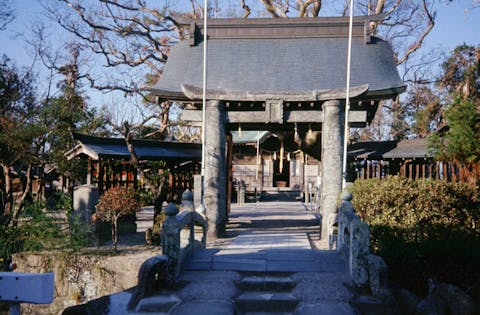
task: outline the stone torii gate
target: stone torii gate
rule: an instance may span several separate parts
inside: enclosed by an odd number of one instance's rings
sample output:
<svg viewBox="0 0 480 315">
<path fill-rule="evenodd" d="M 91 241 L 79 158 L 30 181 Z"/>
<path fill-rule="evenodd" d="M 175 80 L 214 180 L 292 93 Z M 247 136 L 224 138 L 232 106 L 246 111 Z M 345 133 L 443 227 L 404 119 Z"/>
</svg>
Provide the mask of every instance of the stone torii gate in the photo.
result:
<svg viewBox="0 0 480 315">
<path fill-rule="evenodd" d="M 213 239 L 223 234 L 227 220 L 227 135 L 230 130 L 268 130 L 276 132 L 287 132 L 313 130 L 320 131 L 322 174 L 320 210 L 323 216 L 321 238 L 328 238 L 327 219 L 330 213 L 336 213 L 336 203 L 340 195 L 342 182 L 342 154 L 344 129 L 348 18 L 334 17 L 328 18 L 251 19 L 214 19 L 209 21 L 208 34 L 205 146 L 204 204 L 209 225 L 208 238 Z M 391 48 L 387 42 L 371 35 L 369 31 L 369 24 L 376 16 L 354 17 L 352 47 L 350 127 L 363 127 L 373 119 L 380 100 L 393 98 L 406 89 L 398 75 Z M 203 47 L 202 21 L 195 21 L 190 24 L 190 39 L 178 43 L 172 50 L 162 76 L 151 92 L 160 99 L 179 102 L 186 105 L 182 118 L 187 121 L 201 123 Z"/>
</svg>

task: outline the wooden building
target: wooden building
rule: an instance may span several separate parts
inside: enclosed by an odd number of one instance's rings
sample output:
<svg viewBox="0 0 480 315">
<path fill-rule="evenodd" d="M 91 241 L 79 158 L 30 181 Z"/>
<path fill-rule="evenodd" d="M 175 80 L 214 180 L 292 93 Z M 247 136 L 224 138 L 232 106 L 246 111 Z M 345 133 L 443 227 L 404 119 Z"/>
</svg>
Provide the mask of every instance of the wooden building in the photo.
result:
<svg viewBox="0 0 480 315">
<path fill-rule="evenodd" d="M 82 157 L 88 159 L 88 173 L 85 184 L 93 184 L 97 186 L 100 194 L 112 186 L 119 185 L 130 186 L 138 188 L 143 186 L 142 179 L 137 176 L 137 171 L 130 163 L 130 155 L 124 139 L 118 138 L 109 138 L 97 137 L 79 134 L 74 134 L 78 144 L 66 153 L 67 159 Z M 185 143 L 151 140 L 133 140 L 135 151 L 144 168 L 154 168 L 158 171 L 164 169 L 169 171 L 169 177 L 170 199 L 179 201 L 184 189 L 193 189 L 193 174 L 199 174 L 201 154 L 201 145 L 197 143 Z M 151 165 L 161 161 L 162 165 Z"/>
</svg>

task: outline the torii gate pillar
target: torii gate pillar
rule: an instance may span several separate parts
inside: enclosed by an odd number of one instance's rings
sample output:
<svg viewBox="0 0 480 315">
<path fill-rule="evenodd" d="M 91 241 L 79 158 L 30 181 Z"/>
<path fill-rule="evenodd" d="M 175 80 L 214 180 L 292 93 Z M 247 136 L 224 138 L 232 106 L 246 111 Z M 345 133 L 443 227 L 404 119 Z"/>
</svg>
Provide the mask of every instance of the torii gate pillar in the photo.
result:
<svg viewBox="0 0 480 315">
<path fill-rule="evenodd" d="M 205 113 L 206 121 L 204 122 L 205 134 L 205 154 L 204 193 L 204 204 L 206 211 L 206 216 L 208 223 L 208 227 L 207 236 L 208 240 L 213 240 L 224 235 L 227 221 L 227 217 L 226 198 L 227 194 L 226 190 L 227 184 L 226 151 L 226 115 L 223 102 L 216 100 L 211 100 L 206 102 Z"/>
<path fill-rule="evenodd" d="M 321 144 L 322 180 L 321 190 L 320 209 L 322 216 L 321 239 L 328 240 L 329 234 L 328 227 L 329 216 L 337 212 L 337 203 L 342 187 L 342 172 L 343 160 L 342 151 L 343 145 L 344 117 L 345 111 L 340 101 L 336 100 L 323 102 L 322 108 L 323 116 Z"/>
</svg>

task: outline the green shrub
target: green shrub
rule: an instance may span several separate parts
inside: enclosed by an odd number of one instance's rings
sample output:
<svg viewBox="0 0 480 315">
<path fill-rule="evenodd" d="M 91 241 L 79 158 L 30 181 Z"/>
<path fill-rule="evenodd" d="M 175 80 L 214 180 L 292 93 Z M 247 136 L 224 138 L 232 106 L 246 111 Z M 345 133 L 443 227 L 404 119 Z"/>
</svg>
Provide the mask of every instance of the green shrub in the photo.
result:
<svg viewBox="0 0 480 315">
<path fill-rule="evenodd" d="M 45 211 L 45 202 L 31 202 L 26 205 L 21 218 L 16 225 L 0 225 L 0 240 L 1 248 L 0 257 L 5 260 L 9 260 L 12 254 L 25 251 L 37 251 L 57 249 L 64 249 L 76 251 L 91 244 L 92 235 L 90 228 L 77 220 L 70 220 L 70 225 L 68 229 L 65 228 L 65 221 L 56 216 L 50 215 Z"/>
<path fill-rule="evenodd" d="M 461 254 L 472 253 L 472 246 L 479 247 L 480 239 L 480 192 L 478 188 L 463 184 L 449 183 L 444 181 L 430 180 L 413 181 L 395 176 L 382 179 L 357 180 L 353 187 L 354 198 L 352 202 L 358 215 L 370 225 L 372 250 L 383 255 L 428 254 L 454 253 Z"/>
<path fill-rule="evenodd" d="M 80 217 L 71 215 L 70 226 L 66 244 L 68 248 L 74 251 L 78 251 L 83 248 L 92 245 L 92 241 L 94 238 L 93 232 L 90 226 L 86 225 Z"/>
<path fill-rule="evenodd" d="M 55 201 L 55 210 L 63 210 L 66 214 L 69 219 L 70 217 L 73 212 L 73 202 L 72 197 L 68 194 L 64 192 L 57 192 L 54 197 Z"/>
<path fill-rule="evenodd" d="M 26 202 L 25 206 L 21 214 L 23 216 L 31 217 L 38 216 L 42 214 L 46 207 L 46 205 L 44 201 L 34 201 L 32 202 Z"/>
<path fill-rule="evenodd" d="M 141 207 L 150 206 L 154 204 L 154 194 L 149 190 L 142 190 L 138 192 L 139 198 L 139 202 Z"/>
<path fill-rule="evenodd" d="M 164 222 L 166 218 L 165 214 L 163 212 L 159 214 L 154 218 L 153 226 L 149 230 L 150 235 L 149 236 L 150 239 L 149 242 L 152 245 L 161 245 L 161 239 L 162 227 Z"/>
</svg>

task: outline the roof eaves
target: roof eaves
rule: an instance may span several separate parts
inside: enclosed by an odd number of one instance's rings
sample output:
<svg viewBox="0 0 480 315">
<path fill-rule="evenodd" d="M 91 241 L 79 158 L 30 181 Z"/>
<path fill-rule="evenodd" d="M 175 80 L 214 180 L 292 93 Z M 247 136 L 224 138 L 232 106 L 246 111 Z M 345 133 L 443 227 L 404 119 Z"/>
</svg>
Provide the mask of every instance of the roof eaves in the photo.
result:
<svg viewBox="0 0 480 315">
<path fill-rule="evenodd" d="M 206 97 L 209 99 L 224 100 L 247 101 L 264 101 L 274 99 L 281 99 L 287 101 L 323 101 L 335 99 L 341 99 L 345 97 L 346 92 L 346 88 L 339 88 L 335 89 L 331 89 L 308 91 L 288 92 L 290 91 L 260 91 L 256 92 L 219 89 L 206 89 Z M 200 100 L 203 96 L 203 90 L 199 87 L 187 84 L 181 84 L 182 93 L 192 100 Z M 369 84 L 363 84 L 365 85 L 355 86 L 350 88 L 350 95 L 352 98 L 359 97 L 369 92 Z"/>
<path fill-rule="evenodd" d="M 67 158 L 67 160 L 71 160 L 76 157 L 82 154 L 86 155 L 94 160 L 99 160 L 99 154 L 87 146 L 81 143 L 80 143 L 75 146 L 75 147 L 68 151 L 64 154 Z"/>
</svg>

